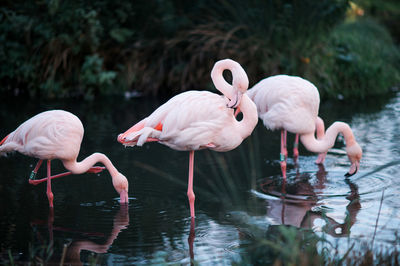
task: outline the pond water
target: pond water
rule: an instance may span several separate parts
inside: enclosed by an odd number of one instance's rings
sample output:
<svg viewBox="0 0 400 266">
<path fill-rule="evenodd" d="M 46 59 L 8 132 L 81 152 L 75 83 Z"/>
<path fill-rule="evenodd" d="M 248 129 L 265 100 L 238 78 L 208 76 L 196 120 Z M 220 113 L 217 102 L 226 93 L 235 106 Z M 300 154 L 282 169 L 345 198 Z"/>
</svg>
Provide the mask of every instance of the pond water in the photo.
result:
<svg viewBox="0 0 400 266">
<path fill-rule="evenodd" d="M 271 250 L 282 245 L 273 238 L 283 227 L 298 233 L 304 231 L 324 239 L 314 246 L 308 244 L 317 250 L 327 246 L 334 246 L 339 254 L 344 254 L 350 249 L 357 250 L 367 245 L 374 250 L 395 246 L 399 247 L 400 209 L 399 155 L 400 127 L 400 94 L 387 98 L 353 103 L 325 102 L 321 105 L 320 115 L 328 126 L 337 120 L 349 123 L 364 152 L 360 172 L 349 178 L 343 177 L 349 167 L 343 141 L 339 138 L 334 149 L 328 153 L 324 167 L 313 164 L 318 155 L 307 152 L 300 144 L 300 156 L 296 165 L 291 158 L 293 136 L 289 135 L 288 181 L 283 182 L 280 172 L 279 157 L 280 133 L 266 130 L 260 121 L 252 135 L 233 151 L 225 153 L 203 150 L 195 153 L 194 185 L 196 216 L 195 223 L 191 220 L 186 192 L 187 188 L 188 152 L 179 152 L 157 143 L 147 143 L 143 147 L 125 148 L 116 141 L 116 136 L 149 114 L 166 100 L 141 98 L 125 99 L 112 97 L 91 102 L 77 101 L 27 102 L 21 99 L 0 99 L 0 138 L 6 135 L 31 116 L 48 109 L 63 109 L 75 113 L 84 124 L 85 130 L 79 161 L 94 152 L 105 153 L 130 182 L 128 206 L 120 206 L 108 172 L 67 176 L 52 182 L 54 197 L 54 212 L 49 211 L 45 183 L 35 186 L 28 185 L 28 176 L 36 164 L 36 159 L 16 153 L 0 159 L 0 261 L 9 262 L 11 257 L 17 262 L 32 261 L 113 264 L 157 264 L 161 263 L 182 264 L 198 263 L 209 264 L 255 263 L 273 261 Z M 58 160 L 52 163 L 54 174 L 65 171 Z M 45 177 L 45 166 L 37 175 Z M 262 249 L 262 256 L 255 246 Z"/>
</svg>

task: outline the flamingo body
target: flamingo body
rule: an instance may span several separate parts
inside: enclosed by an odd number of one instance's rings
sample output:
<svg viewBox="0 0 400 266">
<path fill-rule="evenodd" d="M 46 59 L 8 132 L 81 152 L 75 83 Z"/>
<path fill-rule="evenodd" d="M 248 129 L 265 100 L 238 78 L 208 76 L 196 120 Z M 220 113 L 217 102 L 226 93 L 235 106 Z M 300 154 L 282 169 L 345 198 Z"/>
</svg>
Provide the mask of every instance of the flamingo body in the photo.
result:
<svg viewBox="0 0 400 266">
<path fill-rule="evenodd" d="M 295 77 L 286 75 L 278 75 L 264 79 L 248 90 L 248 95 L 256 104 L 259 116 L 267 128 L 274 130 L 283 128 L 292 133 L 301 134 L 315 132 L 316 126 L 315 122 L 318 116 L 320 100 L 319 93 L 316 87 L 308 81 L 299 77 Z"/>
<path fill-rule="evenodd" d="M 287 157 L 286 142 L 286 130 L 296 134 L 296 139 L 294 153 L 296 158 L 298 154 L 297 145 L 299 138 L 305 147 L 310 151 L 319 153 L 316 163 L 323 163 L 328 149 L 334 146 L 335 140 L 339 133 L 343 134 L 346 144 L 346 151 L 351 163 L 350 171 L 345 176 L 351 176 L 357 172 L 362 155 L 362 150 L 356 141 L 351 129 L 348 124 L 341 122 L 336 122 L 329 127 L 325 133 L 323 120 L 318 117 L 318 113 L 320 101 L 318 90 L 312 83 L 299 77 L 284 75 L 275 75 L 262 80 L 247 92 L 250 98 L 254 101 L 257 106 L 258 114 L 266 127 L 272 130 L 281 129 L 281 166 L 284 179 L 286 176 L 286 163 L 285 158 Z M 317 140 L 314 134 L 315 130 L 317 133 Z"/>
<path fill-rule="evenodd" d="M 53 110 L 40 113 L 23 123 L 15 130 L 2 140 L 0 144 L 0 154 L 16 151 L 28 156 L 34 157 L 40 159 L 32 174 L 29 182 L 35 185 L 47 180 L 47 193 L 49 200 L 50 207 L 53 207 L 53 194 L 51 190 L 51 179 L 73 174 L 79 174 L 87 172 L 92 173 L 97 173 L 103 170 L 103 167 L 92 167 L 96 162 L 102 162 L 111 174 L 114 187 L 121 197 L 121 203 L 128 203 L 128 182 L 125 176 L 118 172 L 109 159 L 104 154 L 98 153 L 94 153 L 81 162 L 77 162 L 77 158 L 79 153 L 84 131 L 83 125 L 78 117 L 66 111 L 60 110 Z M 51 176 L 51 169 L 50 162 L 54 159 L 60 159 L 69 172 Z M 42 160 L 48 160 L 47 167 L 48 178 L 37 180 L 32 180 L 42 163 Z"/>
<path fill-rule="evenodd" d="M 26 121 L 22 124 L 14 131 L 8 135 L 4 142 L 0 147 L 0 153 L 4 153 L 13 151 L 17 151 L 28 156 L 37 158 L 50 160 L 54 159 L 69 160 L 75 160 L 78 156 L 84 132 L 83 126 L 80 120 L 74 114 L 60 110 L 52 110 L 43 112 Z"/>
<path fill-rule="evenodd" d="M 126 139 L 132 141 L 125 144 L 128 146 L 141 145 L 146 142 L 147 138 L 155 138 L 159 142 L 176 150 L 187 151 L 209 148 L 213 150 L 222 152 L 231 150 L 240 145 L 244 138 L 251 134 L 251 128 L 245 132 L 239 134 L 237 129 L 240 124 L 235 118 L 233 114 L 234 110 L 226 107 L 227 100 L 220 95 L 206 91 L 189 91 L 180 94 L 174 97 L 154 111 L 151 115 L 144 119 L 144 126 L 141 130 L 134 132 L 126 137 Z M 158 124 L 162 124 L 162 130 L 155 129 Z"/>
<path fill-rule="evenodd" d="M 182 93 L 172 98 L 153 112 L 153 113 L 118 136 L 118 141 L 127 146 L 140 146 L 149 141 L 156 141 L 177 150 L 190 151 L 189 164 L 188 196 L 190 205 L 191 217 L 194 218 L 194 210 L 193 173 L 194 151 L 206 148 L 221 152 L 232 150 L 241 144 L 243 140 L 251 134 L 258 121 L 256 106 L 245 93 L 248 87 L 248 78 L 242 67 L 236 62 L 229 59 L 217 61 L 211 73 L 215 87 L 224 94 L 221 95 L 205 91 L 190 91 Z M 232 85 L 227 83 L 221 74 L 226 68 L 232 72 L 233 81 Z M 243 114 L 243 120 L 237 121 L 234 115 L 234 107 L 239 107 Z"/>
</svg>

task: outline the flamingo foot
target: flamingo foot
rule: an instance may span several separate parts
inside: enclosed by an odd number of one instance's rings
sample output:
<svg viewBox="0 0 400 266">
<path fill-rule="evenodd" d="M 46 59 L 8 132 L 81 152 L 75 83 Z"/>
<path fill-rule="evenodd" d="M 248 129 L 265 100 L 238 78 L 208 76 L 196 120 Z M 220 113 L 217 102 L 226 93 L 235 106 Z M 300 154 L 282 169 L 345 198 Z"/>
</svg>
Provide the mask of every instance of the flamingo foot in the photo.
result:
<svg viewBox="0 0 400 266">
<path fill-rule="evenodd" d="M 92 173 L 96 174 L 101 172 L 106 169 L 105 167 L 95 166 L 93 167 L 92 167 L 85 173 Z"/>
<path fill-rule="evenodd" d="M 52 208 L 54 207 L 53 202 L 54 196 L 52 192 L 51 191 L 47 193 L 47 195 L 49 203 L 49 207 Z"/>
<path fill-rule="evenodd" d="M 120 204 L 127 204 L 129 203 L 128 192 L 125 190 L 123 190 L 120 194 Z"/>
</svg>

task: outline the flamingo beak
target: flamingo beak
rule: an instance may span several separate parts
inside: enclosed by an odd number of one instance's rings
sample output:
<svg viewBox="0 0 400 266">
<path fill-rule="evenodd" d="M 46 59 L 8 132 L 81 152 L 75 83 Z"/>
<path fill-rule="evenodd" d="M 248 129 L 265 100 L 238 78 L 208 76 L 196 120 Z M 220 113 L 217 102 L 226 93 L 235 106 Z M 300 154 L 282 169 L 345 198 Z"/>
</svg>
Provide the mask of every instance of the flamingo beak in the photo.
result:
<svg viewBox="0 0 400 266">
<path fill-rule="evenodd" d="M 122 144 L 126 145 L 131 144 L 136 144 L 136 141 L 130 140 L 126 138 L 133 132 L 135 132 L 135 129 L 131 129 L 133 128 L 130 129 L 125 132 L 118 135 L 117 140 L 119 142 Z"/>
<path fill-rule="evenodd" d="M 231 98 L 233 99 L 230 99 L 227 105 L 228 108 L 237 108 L 239 105 L 241 101 L 242 93 L 240 93 L 239 91 Z"/>
<path fill-rule="evenodd" d="M 118 135 L 117 140 L 119 142 L 122 144 L 125 144 L 126 142 L 126 140 L 127 132 L 123 133 L 122 133 Z"/>
<path fill-rule="evenodd" d="M 346 177 L 350 177 L 357 173 L 359 167 L 359 163 L 357 161 L 356 163 L 352 163 L 350 168 L 349 172 L 344 175 Z"/>
<path fill-rule="evenodd" d="M 122 190 L 120 194 L 120 204 L 127 204 L 129 203 L 128 192 L 126 190 Z"/>
</svg>

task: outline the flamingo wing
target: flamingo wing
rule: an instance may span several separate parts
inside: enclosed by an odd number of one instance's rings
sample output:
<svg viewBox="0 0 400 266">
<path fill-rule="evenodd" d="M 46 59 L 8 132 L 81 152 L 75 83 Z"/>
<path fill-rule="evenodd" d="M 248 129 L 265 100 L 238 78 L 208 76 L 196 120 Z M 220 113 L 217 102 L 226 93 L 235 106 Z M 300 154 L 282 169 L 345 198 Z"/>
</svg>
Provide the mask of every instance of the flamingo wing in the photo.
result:
<svg viewBox="0 0 400 266">
<path fill-rule="evenodd" d="M 315 125 L 318 114 L 319 104 L 320 100 L 317 88 L 311 83 L 299 77 L 283 75 L 277 75 L 265 79 L 256 84 L 252 89 L 250 89 L 248 94 L 256 104 L 259 113 L 259 117 L 263 120 L 265 126 L 272 130 L 279 129 L 285 129 L 293 133 L 307 133 L 315 131 Z"/>
<path fill-rule="evenodd" d="M 55 158 L 64 159 L 75 159 L 79 152 L 80 146 L 83 136 L 83 126 L 79 119 L 74 115 L 68 112 L 60 110 L 49 111 L 43 112 L 22 123 L 16 130 L 9 134 L 0 147 L 0 153 L 4 152 L 17 151 L 25 155 L 35 157 L 41 159 L 51 159 Z"/>
<path fill-rule="evenodd" d="M 141 145 L 149 138 L 154 138 L 159 140 L 159 142 L 177 150 L 195 150 L 207 147 L 214 147 L 218 144 L 213 143 L 214 137 L 218 132 L 222 130 L 228 122 L 234 119 L 233 114 L 233 110 L 226 107 L 226 101 L 222 96 L 206 91 L 189 91 L 180 94 L 174 97 L 154 111 L 151 115 L 140 122 L 142 127 L 137 127 L 135 131 L 126 134 L 129 130 L 122 134 L 128 141 L 124 143 L 119 136 L 119 141 L 126 145 Z"/>
</svg>

